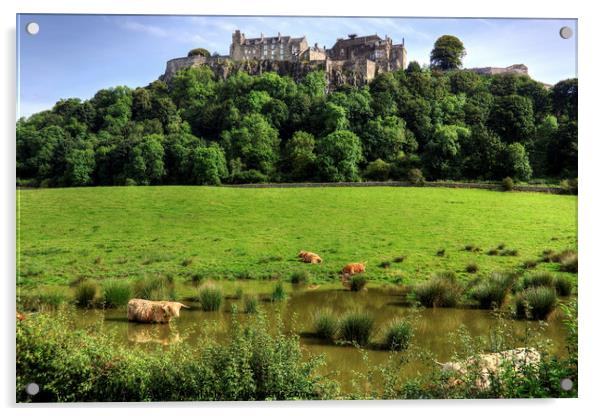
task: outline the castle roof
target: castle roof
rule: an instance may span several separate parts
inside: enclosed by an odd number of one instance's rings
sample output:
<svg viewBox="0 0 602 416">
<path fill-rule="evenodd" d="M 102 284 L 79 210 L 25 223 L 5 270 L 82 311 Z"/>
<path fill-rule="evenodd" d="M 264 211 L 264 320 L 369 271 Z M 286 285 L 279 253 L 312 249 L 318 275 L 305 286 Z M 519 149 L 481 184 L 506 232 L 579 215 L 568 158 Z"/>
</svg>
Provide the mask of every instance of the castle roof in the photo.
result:
<svg viewBox="0 0 602 416">
<path fill-rule="evenodd" d="M 305 38 L 305 36 L 297 38 L 294 38 L 290 36 L 282 36 L 278 36 L 266 37 L 263 36 L 258 38 L 246 38 L 244 42 L 245 45 L 271 44 L 277 44 L 284 43 L 282 44 L 294 43 L 298 43 L 302 42 Z"/>
<path fill-rule="evenodd" d="M 377 35 L 377 34 L 358 37 L 358 36 L 352 34 L 346 39 L 341 39 L 343 38 L 338 39 L 333 47 L 337 46 L 342 47 L 354 46 L 358 45 L 369 44 L 379 42 L 384 40 Z"/>
</svg>

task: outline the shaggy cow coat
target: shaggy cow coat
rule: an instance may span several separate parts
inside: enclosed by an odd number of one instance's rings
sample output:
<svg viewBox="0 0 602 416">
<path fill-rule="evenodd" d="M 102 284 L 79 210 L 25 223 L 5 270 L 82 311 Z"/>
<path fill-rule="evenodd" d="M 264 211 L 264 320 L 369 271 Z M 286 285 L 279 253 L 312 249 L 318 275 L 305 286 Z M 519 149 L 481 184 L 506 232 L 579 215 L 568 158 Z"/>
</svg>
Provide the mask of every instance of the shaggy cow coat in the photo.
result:
<svg viewBox="0 0 602 416">
<path fill-rule="evenodd" d="M 145 323 L 167 323 L 174 317 L 179 317 L 180 307 L 189 308 L 189 307 L 179 302 L 161 301 L 151 301 L 143 299 L 131 299 L 128 303 L 127 314 L 128 312 L 128 320 L 131 321 Z"/>
</svg>

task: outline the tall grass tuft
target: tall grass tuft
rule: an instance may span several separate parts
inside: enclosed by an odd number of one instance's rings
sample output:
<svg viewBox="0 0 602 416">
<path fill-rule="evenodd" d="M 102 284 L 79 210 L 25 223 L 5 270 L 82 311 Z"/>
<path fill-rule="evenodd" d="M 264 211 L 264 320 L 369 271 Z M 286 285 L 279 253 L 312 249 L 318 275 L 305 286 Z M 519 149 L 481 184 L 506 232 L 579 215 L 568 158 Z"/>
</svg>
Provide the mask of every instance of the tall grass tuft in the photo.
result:
<svg viewBox="0 0 602 416">
<path fill-rule="evenodd" d="M 133 293 L 135 297 L 150 300 L 169 300 L 174 301 L 177 297 L 175 289 L 175 285 L 173 277 L 169 276 L 150 276 L 152 277 L 147 277 L 136 280 L 133 285 Z"/>
<path fill-rule="evenodd" d="M 574 273 L 578 273 L 578 257 L 576 253 L 567 256 L 562 259 L 560 263 L 560 270 L 566 272 Z"/>
<path fill-rule="evenodd" d="M 300 270 L 292 273 L 291 278 L 291 283 L 296 284 L 306 284 L 309 280 L 311 276 L 308 270 Z"/>
<path fill-rule="evenodd" d="M 430 280 L 420 284 L 414 288 L 414 294 L 419 302 L 426 307 L 454 307 L 458 302 L 462 294 L 463 290 L 462 286 L 458 283 L 454 273 L 452 272 L 446 272 L 434 275 Z"/>
<path fill-rule="evenodd" d="M 386 326 L 384 334 L 383 347 L 392 351 L 402 351 L 407 349 L 413 335 L 412 327 L 408 321 L 402 319 L 396 318 Z"/>
<path fill-rule="evenodd" d="M 474 273 L 478 272 L 479 268 L 477 264 L 473 262 L 466 265 L 468 266 L 465 267 L 465 271 L 469 273 Z"/>
<path fill-rule="evenodd" d="M 517 317 L 520 319 L 545 320 L 551 313 L 555 309 L 557 301 L 557 296 L 554 288 L 541 286 L 539 287 L 533 287 L 526 289 L 517 295 L 515 300 L 516 312 Z"/>
<path fill-rule="evenodd" d="M 219 310 L 223 300 L 223 294 L 222 290 L 218 287 L 212 284 L 207 284 L 202 286 L 199 290 L 198 296 L 198 300 L 203 311 L 217 311 Z"/>
<path fill-rule="evenodd" d="M 487 279 L 482 280 L 474 286 L 470 292 L 470 297 L 478 302 L 480 309 L 490 309 L 502 307 L 506 301 L 507 297 L 515 279 L 514 275 L 503 273 L 499 273 L 495 272 Z"/>
<path fill-rule="evenodd" d="M 521 287 L 525 289 L 535 287 L 555 287 L 555 283 L 556 279 L 552 273 L 548 272 L 540 272 L 535 274 L 525 276 L 522 281 Z"/>
<path fill-rule="evenodd" d="M 555 281 L 555 288 L 558 296 L 570 296 L 570 295 L 572 291 L 572 286 L 571 282 L 567 279 L 563 277 L 557 277 Z"/>
<path fill-rule="evenodd" d="M 75 290 L 75 301 L 78 306 L 85 308 L 92 307 L 98 292 L 98 284 L 94 281 L 89 280 L 85 280 L 78 285 Z"/>
<path fill-rule="evenodd" d="M 112 279 L 104 281 L 102 284 L 103 302 L 106 308 L 113 308 L 126 305 L 132 296 L 132 290 L 129 282 L 123 280 Z"/>
<path fill-rule="evenodd" d="M 277 302 L 285 300 L 287 296 L 283 283 L 280 281 L 278 281 L 273 290 L 271 294 L 271 301 L 273 302 Z"/>
<path fill-rule="evenodd" d="M 248 314 L 252 314 L 257 312 L 259 303 L 258 298 L 256 295 L 248 295 L 243 298 L 244 304 L 244 313 Z"/>
<path fill-rule="evenodd" d="M 361 346 L 368 344 L 374 325 L 374 319 L 372 315 L 364 311 L 353 311 L 344 315 L 341 320 L 339 328 L 339 331 L 341 339 L 348 342 L 354 342 Z"/>
<path fill-rule="evenodd" d="M 351 291 L 360 291 L 365 287 L 367 283 L 367 278 L 363 275 L 361 274 L 352 275 L 349 281 L 349 287 Z"/>
<path fill-rule="evenodd" d="M 317 337 L 323 339 L 331 341 L 335 339 L 339 328 L 339 324 L 337 318 L 332 310 L 328 308 L 323 308 L 314 313 L 313 320 L 313 325 L 314 331 Z"/>
</svg>

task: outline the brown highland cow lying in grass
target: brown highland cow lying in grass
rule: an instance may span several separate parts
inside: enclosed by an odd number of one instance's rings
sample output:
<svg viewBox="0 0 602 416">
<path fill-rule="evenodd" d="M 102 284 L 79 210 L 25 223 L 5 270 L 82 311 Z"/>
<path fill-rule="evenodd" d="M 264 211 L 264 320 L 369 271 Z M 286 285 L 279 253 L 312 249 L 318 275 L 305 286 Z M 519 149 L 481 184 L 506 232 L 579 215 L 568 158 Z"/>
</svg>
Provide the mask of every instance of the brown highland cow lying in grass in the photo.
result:
<svg viewBox="0 0 602 416">
<path fill-rule="evenodd" d="M 141 299 L 131 299 L 128 303 L 127 314 L 128 312 L 128 320 L 143 323 L 167 323 L 174 317 L 179 317 L 180 307 L 189 308 L 189 307 L 179 302 L 161 301 L 152 301 Z"/>
<path fill-rule="evenodd" d="M 299 252 L 298 256 L 303 262 L 308 263 L 314 264 L 321 263 L 322 261 L 321 257 L 315 253 L 304 251 L 303 250 Z"/>
<path fill-rule="evenodd" d="M 540 353 L 534 349 L 530 348 L 516 348 L 518 349 L 508 350 L 497 353 L 481 354 L 475 357 L 472 357 L 460 362 L 455 362 L 439 363 L 444 371 L 455 372 L 460 377 L 452 377 L 449 381 L 450 386 L 458 385 L 464 382 L 462 378 L 466 376 L 469 372 L 477 371 L 477 377 L 475 381 L 476 387 L 481 391 L 489 389 L 491 385 L 491 377 L 500 376 L 503 368 L 508 368 L 518 373 L 530 366 L 538 366 L 541 359 Z"/>
</svg>

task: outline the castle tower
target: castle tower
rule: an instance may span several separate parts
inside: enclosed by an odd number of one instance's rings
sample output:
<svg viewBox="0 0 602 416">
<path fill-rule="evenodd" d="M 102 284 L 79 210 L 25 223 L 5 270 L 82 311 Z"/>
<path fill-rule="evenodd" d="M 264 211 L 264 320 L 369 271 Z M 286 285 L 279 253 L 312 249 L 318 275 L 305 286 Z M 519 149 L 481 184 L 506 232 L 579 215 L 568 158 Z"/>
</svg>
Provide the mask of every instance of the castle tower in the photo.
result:
<svg viewBox="0 0 602 416">
<path fill-rule="evenodd" d="M 241 60 L 244 55 L 242 50 L 242 46 L 245 41 L 245 37 L 244 33 L 241 33 L 240 30 L 236 30 L 232 35 L 232 43 L 230 47 L 230 57 L 235 60 Z"/>
</svg>

